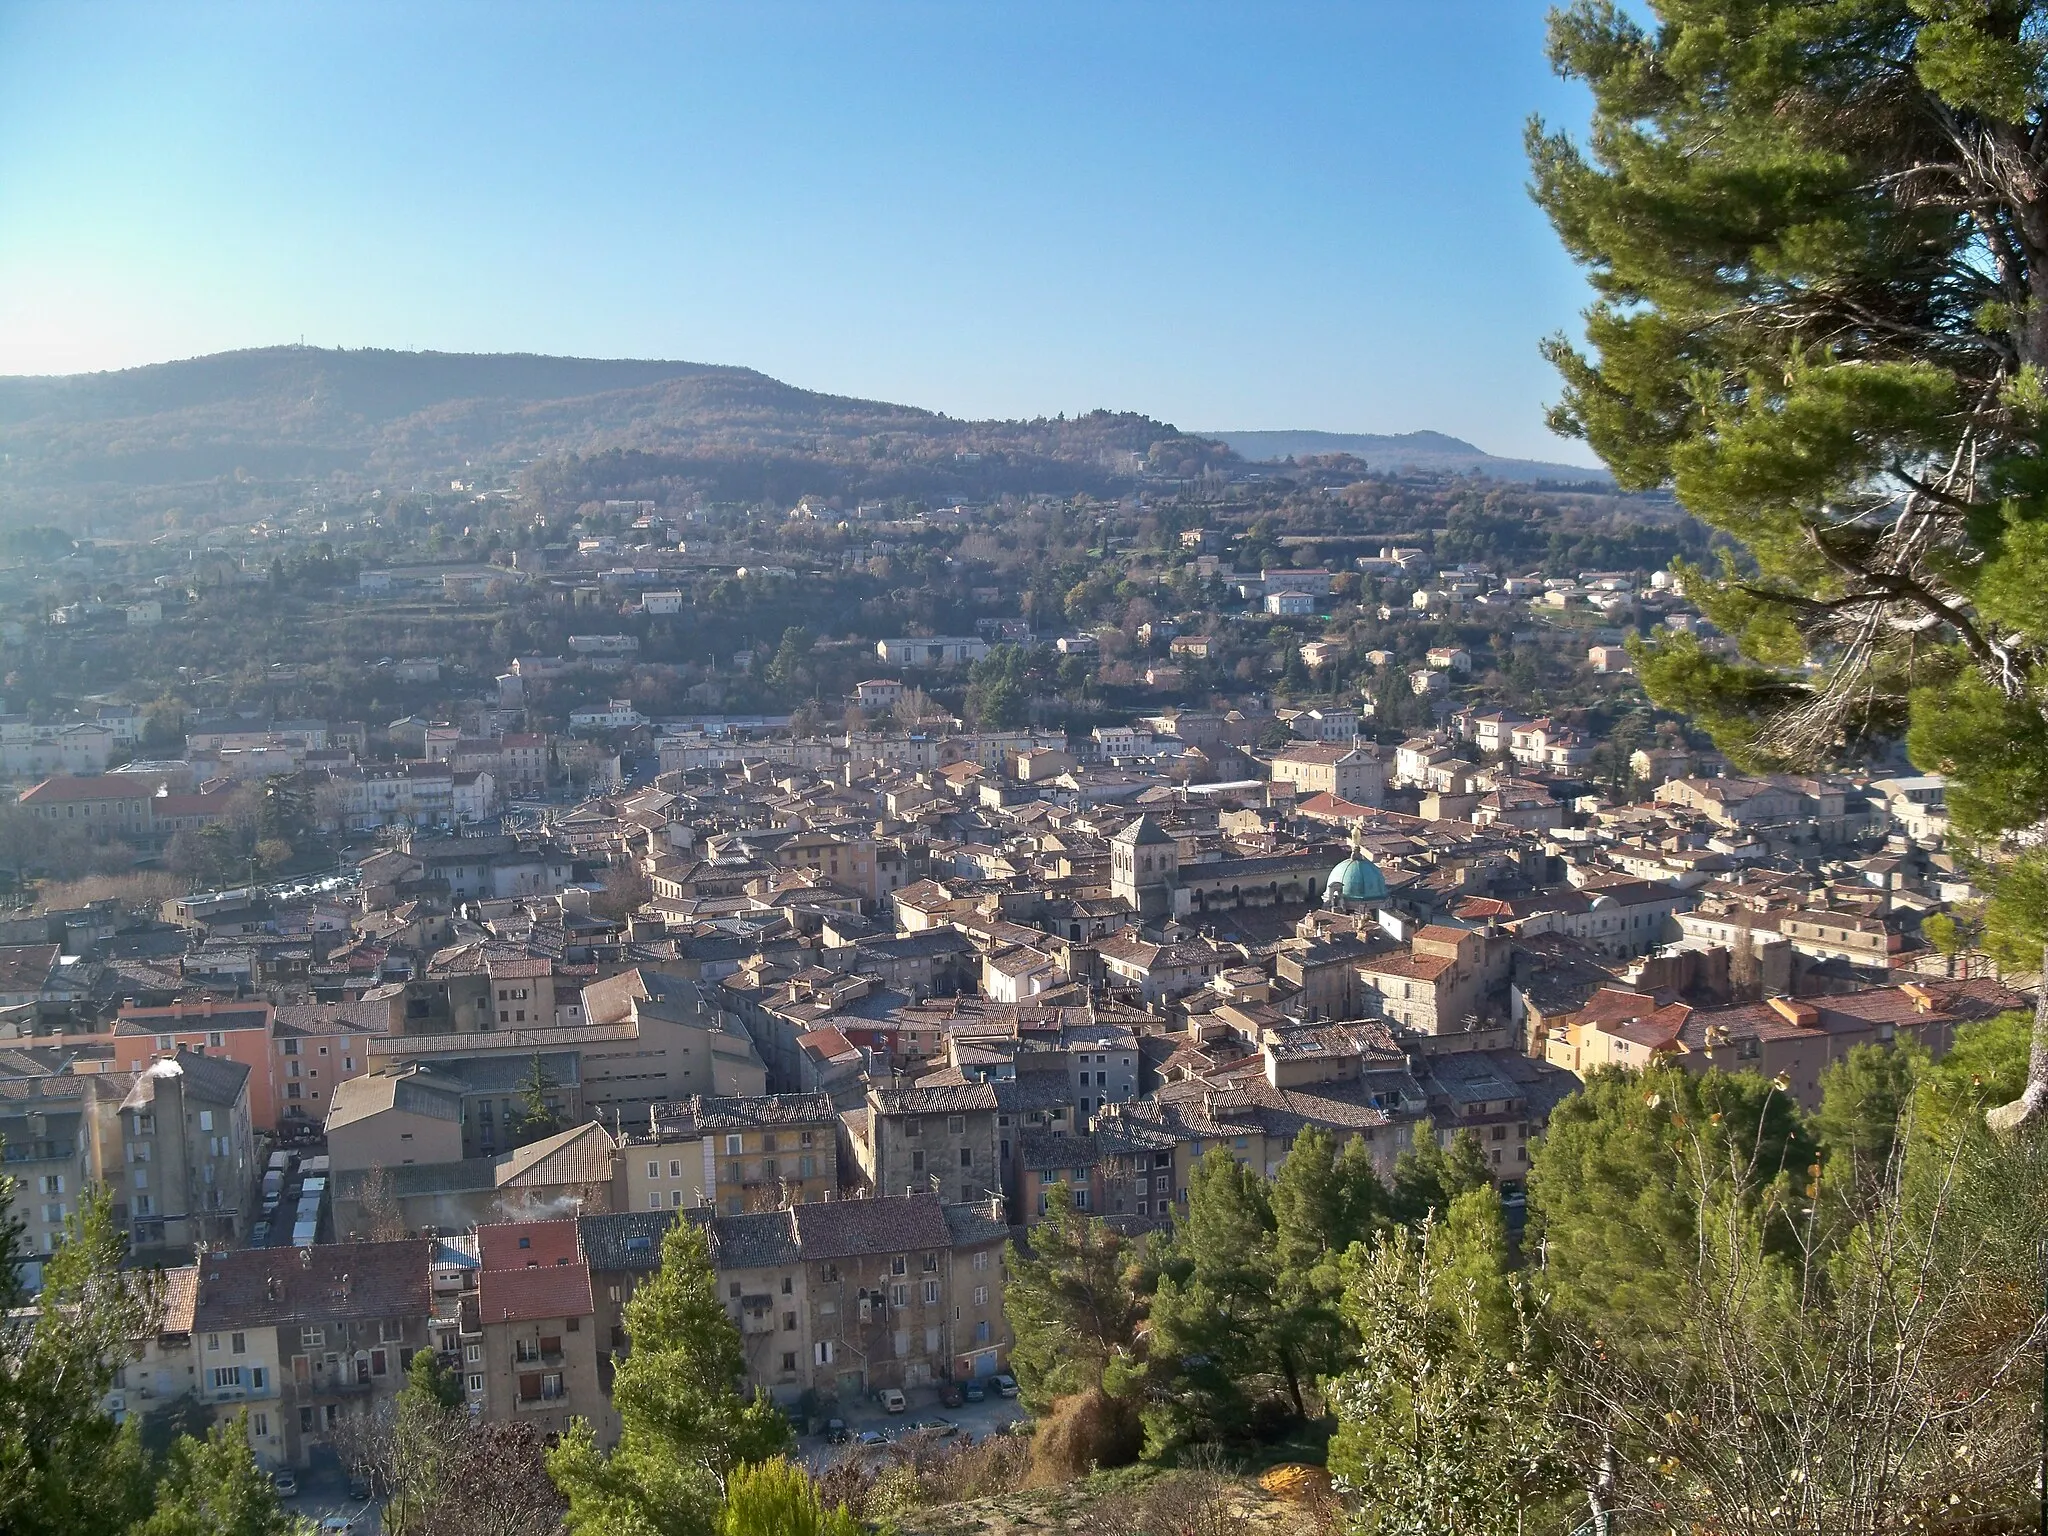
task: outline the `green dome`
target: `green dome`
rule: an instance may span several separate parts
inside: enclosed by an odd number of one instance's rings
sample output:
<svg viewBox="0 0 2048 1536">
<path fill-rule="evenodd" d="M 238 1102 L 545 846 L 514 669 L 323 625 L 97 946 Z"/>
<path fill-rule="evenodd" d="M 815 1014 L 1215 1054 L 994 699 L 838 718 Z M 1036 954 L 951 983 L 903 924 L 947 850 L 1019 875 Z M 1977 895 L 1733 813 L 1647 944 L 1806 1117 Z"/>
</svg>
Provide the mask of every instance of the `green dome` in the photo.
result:
<svg viewBox="0 0 2048 1536">
<path fill-rule="evenodd" d="M 1325 890 L 1325 900 L 1340 898 L 1347 901 L 1366 902 L 1384 899 L 1388 894 L 1388 887 L 1382 874 L 1372 861 L 1357 853 L 1337 864 L 1328 877 Z"/>
</svg>

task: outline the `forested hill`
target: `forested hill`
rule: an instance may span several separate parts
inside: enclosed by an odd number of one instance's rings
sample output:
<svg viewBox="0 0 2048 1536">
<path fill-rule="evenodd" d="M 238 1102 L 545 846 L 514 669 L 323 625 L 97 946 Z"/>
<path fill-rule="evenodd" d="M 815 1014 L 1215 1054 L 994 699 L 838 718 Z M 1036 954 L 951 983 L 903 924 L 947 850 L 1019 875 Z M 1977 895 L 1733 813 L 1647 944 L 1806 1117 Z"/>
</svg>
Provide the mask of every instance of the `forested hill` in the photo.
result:
<svg viewBox="0 0 2048 1536">
<path fill-rule="evenodd" d="M 596 491 L 627 495 L 635 483 L 683 481 L 716 498 L 746 499 L 820 493 L 967 497 L 1008 490 L 1105 493 L 1127 485 L 1140 467 L 1189 476 L 1230 458 L 1229 451 L 1139 414 L 1098 412 L 1072 419 L 973 423 L 910 407 L 804 391 L 749 369 L 670 362 L 282 347 L 230 353 L 118 372 L 47 378 L 0 378 L 0 491 L 13 518 L 71 521 L 82 514 L 110 522 L 171 503 L 203 501 L 209 481 L 320 482 L 333 492 L 551 460 Z"/>
<path fill-rule="evenodd" d="M 1389 435 L 1337 433 L 1318 431 L 1242 431 L 1205 429 L 1202 435 L 1222 441 L 1248 461 L 1304 460 L 1342 456 L 1358 459 L 1378 473 L 1399 473 L 1410 468 L 1426 472 L 1484 475 L 1498 480 L 1562 483 L 1603 483 L 1611 479 L 1606 470 L 1553 462 L 1499 457 L 1459 438 L 1429 430 Z"/>
<path fill-rule="evenodd" d="M 1141 472 L 1187 480 L 1212 470 L 1243 472 L 1245 459 L 1298 455 L 1394 473 L 1406 467 L 1525 480 L 1591 479 L 1586 471 L 1496 458 L 1440 433 L 1371 438 L 1317 433 L 1244 433 L 1240 447 L 1135 413 L 1102 411 L 1030 421 L 965 421 L 917 408 L 803 390 L 749 369 L 682 362 L 275 347 L 89 375 L 0 378 L 0 522 L 117 534 L 175 508 L 191 514 L 342 499 L 375 488 L 444 488 L 451 478 L 505 486 L 518 475 L 550 505 L 598 499 L 789 501 L 810 493 L 849 498 L 913 497 L 935 504 L 1018 493 L 1120 495 Z"/>
</svg>

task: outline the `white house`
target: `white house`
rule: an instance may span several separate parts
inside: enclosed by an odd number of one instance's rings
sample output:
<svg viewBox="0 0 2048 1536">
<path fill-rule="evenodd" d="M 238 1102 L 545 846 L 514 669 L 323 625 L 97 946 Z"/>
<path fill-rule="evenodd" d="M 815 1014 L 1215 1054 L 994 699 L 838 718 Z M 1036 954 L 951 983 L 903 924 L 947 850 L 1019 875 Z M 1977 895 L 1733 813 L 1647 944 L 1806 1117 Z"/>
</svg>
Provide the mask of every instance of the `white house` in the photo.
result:
<svg viewBox="0 0 2048 1536">
<path fill-rule="evenodd" d="M 987 642 L 977 636 L 957 637 L 933 637 L 886 638 L 877 642 L 877 654 L 886 663 L 903 666 L 942 667 L 963 665 L 985 657 L 989 648 Z"/>
<path fill-rule="evenodd" d="M 569 718 L 572 731 L 602 731 L 630 729 L 644 723 L 644 717 L 640 716 L 629 699 L 611 699 L 602 704 L 589 704 L 572 710 Z"/>
</svg>

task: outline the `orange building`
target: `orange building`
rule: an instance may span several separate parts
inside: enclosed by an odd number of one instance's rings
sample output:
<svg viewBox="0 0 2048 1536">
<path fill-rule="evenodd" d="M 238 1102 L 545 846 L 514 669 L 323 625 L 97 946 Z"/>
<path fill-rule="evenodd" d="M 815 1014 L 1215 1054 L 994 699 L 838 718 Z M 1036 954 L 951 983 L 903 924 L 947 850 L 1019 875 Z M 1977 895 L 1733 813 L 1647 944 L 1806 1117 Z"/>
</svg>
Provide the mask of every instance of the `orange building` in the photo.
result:
<svg viewBox="0 0 2048 1536">
<path fill-rule="evenodd" d="M 182 1048 L 235 1061 L 249 1067 L 251 1125 L 260 1130 L 276 1130 L 296 1120 L 323 1124 L 334 1084 L 369 1070 L 367 1038 L 388 1032 L 388 1005 L 353 1003 L 291 1005 L 281 1010 L 262 1000 L 203 999 L 158 1007 L 124 1006 L 116 1020 L 113 1039 L 116 1068 L 138 1072 L 159 1056 Z"/>
<path fill-rule="evenodd" d="M 262 1000 L 221 1000 L 207 998 L 160 1007 L 124 1006 L 116 1020 L 113 1039 L 116 1068 L 123 1071 L 142 1071 L 156 1058 L 181 1048 L 235 1061 L 249 1068 L 249 1105 L 252 1126 L 260 1130 L 276 1129 L 279 1109 L 271 1047 L 274 1009 Z"/>
</svg>

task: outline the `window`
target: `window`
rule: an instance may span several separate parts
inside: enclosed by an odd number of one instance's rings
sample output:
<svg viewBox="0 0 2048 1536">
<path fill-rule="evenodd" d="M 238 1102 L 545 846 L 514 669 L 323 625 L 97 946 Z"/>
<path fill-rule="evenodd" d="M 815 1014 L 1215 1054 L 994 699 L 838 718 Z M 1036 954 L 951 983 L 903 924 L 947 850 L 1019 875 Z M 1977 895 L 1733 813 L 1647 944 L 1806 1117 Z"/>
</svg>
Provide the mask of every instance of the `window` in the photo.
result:
<svg viewBox="0 0 2048 1536">
<path fill-rule="evenodd" d="M 214 1115 L 212 1110 L 201 1110 L 198 1117 L 200 1130 L 204 1132 L 212 1132 Z"/>
<path fill-rule="evenodd" d="M 949 1135 L 956 1136 L 964 1134 L 965 1126 L 964 1115 L 948 1116 L 947 1129 Z"/>
<path fill-rule="evenodd" d="M 657 1190 L 649 1192 L 648 1199 L 648 1207 L 652 1210 L 659 1210 L 662 1205 L 662 1199 L 661 1192 Z"/>
<path fill-rule="evenodd" d="M 977 1271 L 987 1270 L 990 1256 L 986 1250 L 978 1251 L 972 1256 L 971 1267 Z"/>
<path fill-rule="evenodd" d="M 465 1345 L 464 1356 L 466 1363 L 480 1363 L 482 1356 L 482 1346 L 478 1344 Z"/>
<path fill-rule="evenodd" d="M 216 1333 L 208 1333 L 206 1341 L 206 1348 L 208 1352 L 218 1352 L 220 1347 L 220 1336 Z"/>
<path fill-rule="evenodd" d="M 270 1437 L 270 1428 L 267 1413 L 257 1413 L 252 1415 L 251 1422 L 252 1431 L 258 1436 L 266 1438 Z"/>
<path fill-rule="evenodd" d="M 683 1192 L 679 1187 L 670 1191 L 670 1205 L 674 1208 L 681 1208 L 683 1204 Z M 658 1194 L 655 1198 L 658 1204 Z"/>
<path fill-rule="evenodd" d="M 655 1179 L 660 1177 L 660 1165 L 658 1161 L 650 1160 L 647 1165 L 647 1176 L 651 1179 Z"/>
<path fill-rule="evenodd" d="M 973 1297 L 974 1305 L 978 1307 L 983 1307 L 987 1305 L 989 1293 L 989 1288 L 985 1285 L 974 1287 Z"/>
<path fill-rule="evenodd" d="M 900 1309 L 908 1306 L 909 1288 L 907 1284 L 897 1283 L 891 1285 L 890 1300 L 892 1306 Z"/>
<path fill-rule="evenodd" d="M 908 1138 L 919 1138 L 921 1134 L 921 1122 L 916 1116 L 910 1116 L 904 1118 L 903 1127 L 903 1134 Z"/>
<path fill-rule="evenodd" d="M 908 1273 L 907 1255 L 896 1255 L 891 1258 L 891 1275 L 902 1276 Z"/>
<path fill-rule="evenodd" d="M 797 1313 L 793 1311 L 788 1311 L 783 1314 L 782 1331 L 797 1331 Z"/>
<path fill-rule="evenodd" d="M 1074 1209 L 1086 1211 L 1090 1208 L 1090 1191 L 1085 1187 L 1080 1187 L 1073 1190 L 1072 1200 Z"/>
<path fill-rule="evenodd" d="M 238 1366 L 212 1368 L 210 1375 L 211 1384 L 216 1390 L 242 1386 L 242 1368 Z"/>
<path fill-rule="evenodd" d="M 821 1366 L 827 1366 L 833 1363 L 834 1353 L 834 1341 L 827 1340 L 814 1343 L 814 1364 Z"/>
<path fill-rule="evenodd" d="M 231 1333 L 230 1344 L 231 1352 L 238 1355 L 246 1353 L 246 1335 L 241 1332 Z"/>
<path fill-rule="evenodd" d="M 480 1373 L 471 1373 L 468 1377 L 467 1387 L 469 1392 L 473 1394 L 482 1394 L 485 1389 L 485 1377 Z"/>
<path fill-rule="evenodd" d="M 680 1159 L 671 1159 L 669 1165 L 669 1177 L 674 1178 L 680 1178 L 682 1174 L 682 1164 Z M 653 1168 L 650 1164 L 650 1176 L 653 1176 Z"/>
<path fill-rule="evenodd" d="M 924 1302 L 928 1305 L 938 1305 L 940 1298 L 940 1282 L 936 1280 L 926 1280 L 924 1284 Z"/>
<path fill-rule="evenodd" d="M 725 1150 L 728 1155 L 738 1155 L 742 1152 L 743 1141 L 741 1136 L 737 1134 L 728 1134 L 725 1139 Z"/>
</svg>

